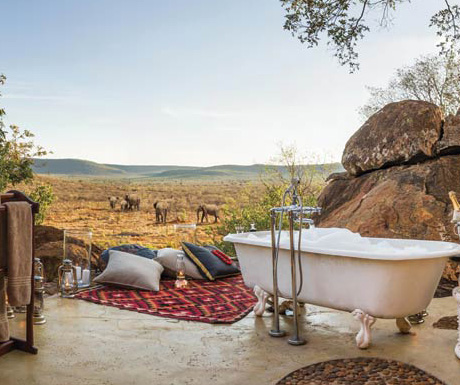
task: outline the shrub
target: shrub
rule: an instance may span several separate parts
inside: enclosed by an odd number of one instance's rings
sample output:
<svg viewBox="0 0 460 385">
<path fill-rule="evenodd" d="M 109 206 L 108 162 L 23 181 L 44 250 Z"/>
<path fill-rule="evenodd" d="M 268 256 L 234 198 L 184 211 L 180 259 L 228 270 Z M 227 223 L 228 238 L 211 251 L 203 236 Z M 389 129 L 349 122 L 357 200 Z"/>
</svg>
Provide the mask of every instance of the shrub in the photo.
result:
<svg viewBox="0 0 460 385">
<path fill-rule="evenodd" d="M 306 164 L 307 157 L 299 156 L 296 146 L 280 146 L 280 154 L 274 158 L 274 164 L 270 166 L 261 174 L 262 192 L 259 198 L 255 198 L 249 191 L 239 200 L 244 200 L 248 203 L 240 207 L 231 206 L 224 209 L 224 219 L 218 229 L 218 233 L 221 237 L 231 233 L 236 233 L 236 226 L 242 226 L 245 231 L 249 231 L 251 223 L 255 225 L 256 230 L 261 231 L 270 230 L 270 208 L 282 206 L 283 195 L 294 177 L 300 180 L 298 191 L 302 197 L 304 206 L 316 206 L 318 197 L 325 184 L 326 177 L 332 170 L 328 165 Z M 225 242 L 220 239 L 214 239 L 214 243 L 225 252 L 230 255 L 235 256 L 233 244 Z M 292 204 L 288 200 L 285 204 Z M 286 226 L 287 219 L 282 226 Z"/>
<path fill-rule="evenodd" d="M 233 207 L 224 209 L 224 218 L 221 224 L 218 228 L 218 235 L 224 236 L 230 233 L 236 233 L 237 226 L 242 226 L 245 232 L 249 231 L 251 224 L 254 224 L 257 231 L 266 231 L 270 230 L 270 209 L 281 205 L 284 192 L 288 186 L 279 185 L 273 186 L 265 185 L 265 190 L 259 200 L 250 202 L 247 206 L 241 207 Z M 214 243 L 227 254 L 236 256 L 233 244 L 224 241 L 221 239 L 214 239 Z M 304 205 L 316 206 L 316 197 L 310 196 L 304 200 Z"/>
<path fill-rule="evenodd" d="M 48 211 L 55 198 L 53 191 L 52 185 L 45 183 L 40 183 L 33 187 L 28 193 L 29 197 L 40 204 L 40 209 L 38 213 L 35 218 L 35 224 L 39 225 L 43 223 L 46 217 Z"/>
</svg>

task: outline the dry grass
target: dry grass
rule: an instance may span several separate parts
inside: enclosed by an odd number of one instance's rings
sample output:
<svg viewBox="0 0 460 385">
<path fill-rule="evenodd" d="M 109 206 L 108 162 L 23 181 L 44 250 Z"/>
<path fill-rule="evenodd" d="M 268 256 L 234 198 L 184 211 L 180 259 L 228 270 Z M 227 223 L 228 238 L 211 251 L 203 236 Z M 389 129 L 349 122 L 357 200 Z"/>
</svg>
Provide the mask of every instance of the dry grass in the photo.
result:
<svg viewBox="0 0 460 385">
<path fill-rule="evenodd" d="M 107 247 L 127 243 L 135 243 L 156 248 L 171 246 L 178 246 L 178 238 L 174 229 L 175 223 L 196 223 L 196 207 L 201 203 L 213 203 L 220 206 L 245 204 L 247 194 L 254 196 L 259 189 L 257 183 L 238 181 L 201 182 L 197 181 L 180 181 L 135 183 L 121 180 L 70 179 L 46 177 L 40 176 L 37 180 L 52 184 L 56 198 L 50 209 L 44 224 L 66 229 L 89 229 L 93 231 L 94 242 L 103 247 Z M 137 193 L 141 199 L 141 211 L 121 212 L 119 204 L 115 210 L 110 209 L 108 196 L 123 196 L 128 193 Z M 167 199 L 171 205 L 167 225 L 155 223 L 154 201 Z M 216 235 L 217 225 L 213 224 L 198 225 L 196 236 L 199 242 L 211 241 Z"/>
</svg>

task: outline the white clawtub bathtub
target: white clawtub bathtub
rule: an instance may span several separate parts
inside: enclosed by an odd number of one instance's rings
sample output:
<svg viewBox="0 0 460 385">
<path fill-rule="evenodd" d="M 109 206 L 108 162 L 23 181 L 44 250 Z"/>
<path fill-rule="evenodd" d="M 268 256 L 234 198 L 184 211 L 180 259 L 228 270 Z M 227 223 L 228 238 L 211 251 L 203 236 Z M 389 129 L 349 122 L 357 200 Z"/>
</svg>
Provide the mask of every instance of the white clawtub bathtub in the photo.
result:
<svg viewBox="0 0 460 385">
<path fill-rule="evenodd" d="M 361 323 L 361 329 L 357 339 L 358 348 L 366 348 L 370 343 L 370 328 L 377 318 L 396 319 L 400 332 L 409 333 L 410 325 L 405 316 L 421 312 L 429 305 L 441 276 L 448 256 L 460 255 L 460 245 L 446 242 L 393 239 L 365 238 L 344 229 L 329 229 L 315 228 L 302 231 L 302 242 L 301 251 L 302 273 L 297 267 L 297 277 L 303 274 L 303 286 L 298 296 L 298 300 L 305 303 L 351 312 Z M 272 261 L 270 232 L 254 232 L 256 233 L 228 234 L 223 240 L 234 243 L 245 284 L 254 288 L 260 302 L 255 306 L 255 313 L 262 316 L 268 294 L 273 294 Z M 278 264 L 278 282 L 280 297 L 291 298 L 290 252 L 287 232 L 283 232 L 281 237 Z"/>
</svg>

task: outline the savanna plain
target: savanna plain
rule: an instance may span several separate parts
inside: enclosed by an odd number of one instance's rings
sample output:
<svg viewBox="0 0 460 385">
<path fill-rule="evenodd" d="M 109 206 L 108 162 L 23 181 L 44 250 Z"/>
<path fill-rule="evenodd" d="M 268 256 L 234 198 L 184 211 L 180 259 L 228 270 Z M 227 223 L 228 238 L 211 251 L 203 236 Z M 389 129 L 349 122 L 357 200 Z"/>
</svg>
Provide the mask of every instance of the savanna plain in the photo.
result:
<svg viewBox="0 0 460 385">
<path fill-rule="evenodd" d="M 38 176 L 37 182 L 51 185 L 55 198 L 48 210 L 43 224 L 61 229 L 90 229 L 93 233 L 93 243 L 103 248 L 128 243 L 136 243 L 150 248 L 179 247 L 175 225 L 180 224 L 197 224 L 196 237 L 200 243 L 213 242 L 222 238 L 219 234 L 219 227 L 229 208 L 241 207 L 259 199 L 262 184 L 257 181 L 228 180 L 150 181 L 137 182 L 123 179 L 72 178 L 64 177 Z M 209 216 L 209 222 L 200 223 L 202 217 L 197 218 L 197 209 L 200 204 L 213 204 L 219 207 L 219 220 L 214 224 L 214 217 Z M 120 202 L 127 194 L 137 194 L 140 199 L 140 209 L 122 211 Z M 167 223 L 157 223 L 153 204 L 158 201 L 168 202 Z M 114 208 L 110 208 L 109 197 L 120 197 Z"/>
</svg>

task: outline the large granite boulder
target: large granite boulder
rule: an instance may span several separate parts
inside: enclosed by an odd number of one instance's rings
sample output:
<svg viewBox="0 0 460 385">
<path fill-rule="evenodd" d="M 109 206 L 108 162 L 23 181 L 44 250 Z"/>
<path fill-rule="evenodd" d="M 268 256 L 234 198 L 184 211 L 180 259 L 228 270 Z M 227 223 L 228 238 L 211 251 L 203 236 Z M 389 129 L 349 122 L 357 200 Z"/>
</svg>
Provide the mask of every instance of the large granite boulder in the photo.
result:
<svg viewBox="0 0 460 385">
<path fill-rule="evenodd" d="M 379 170 L 356 177 L 348 176 L 344 174 L 333 177 L 320 195 L 318 204 L 323 207 L 323 211 L 317 222 L 320 227 L 345 227 L 364 236 L 375 237 L 457 241 L 458 237 L 454 233 L 451 218 L 452 209 L 448 196 L 449 191 L 453 190 L 460 191 L 460 155 L 452 155 L 438 158 L 414 165 L 403 165 Z"/>
<path fill-rule="evenodd" d="M 350 138 L 345 147 L 342 159 L 342 164 L 349 174 L 357 176 L 365 172 L 403 163 L 414 162 L 427 157 L 435 156 L 436 145 L 442 133 L 442 125 L 443 115 L 441 109 L 434 104 L 422 101 L 407 100 L 388 104 L 368 119 L 360 129 Z"/>
<path fill-rule="evenodd" d="M 319 227 L 344 227 L 368 237 L 403 238 L 460 242 L 451 221 L 453 211 L 448 195 L 449 191 L 455 191 L 460 194 L 460 112 L 455 116 L 448 116 L 443 122 L 441 112 L 436 106 L 424 102 L 404 101 L 386 106 L 366 122 L 348 142 L 344 151 L 343 158 L 347 172 L 331 175 L 327 185 L 320 195 L 318 204 L 323 208 L 323 212 L 316 220 Z M 460 269 L 456 263 L 448 263 L 443 276 L 448 279 L 455 279 Z"/>
</svg>

